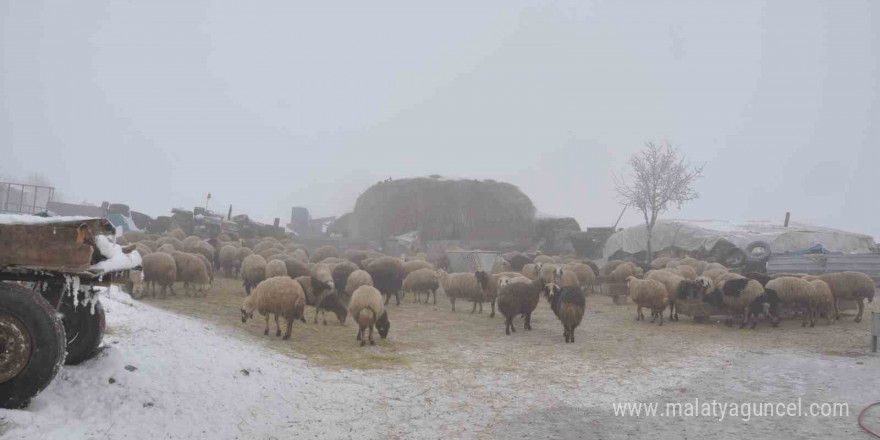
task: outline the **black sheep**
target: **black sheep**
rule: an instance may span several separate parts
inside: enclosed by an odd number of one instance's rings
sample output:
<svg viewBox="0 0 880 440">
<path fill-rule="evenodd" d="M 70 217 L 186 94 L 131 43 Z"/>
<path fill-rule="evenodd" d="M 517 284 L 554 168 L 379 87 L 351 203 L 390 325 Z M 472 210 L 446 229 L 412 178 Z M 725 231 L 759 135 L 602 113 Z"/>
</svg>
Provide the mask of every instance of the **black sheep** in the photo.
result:
<svg viewBox="0 0 880 440">
<path fill-rule="evenodd" d="M 585 304 L 585 299 L 581 290 L 576 287 L 565 287 L 561 288 L 555 285 L 548 285 L 548 289 L 544 289 L 547 294 L 547 298 L 555 315 L 559 318 L 563 325 L 564 329 L 565 343 L 574 342 L 574 331 L 576 327 L 580 325 L 584 314 Z"/>
</svg>

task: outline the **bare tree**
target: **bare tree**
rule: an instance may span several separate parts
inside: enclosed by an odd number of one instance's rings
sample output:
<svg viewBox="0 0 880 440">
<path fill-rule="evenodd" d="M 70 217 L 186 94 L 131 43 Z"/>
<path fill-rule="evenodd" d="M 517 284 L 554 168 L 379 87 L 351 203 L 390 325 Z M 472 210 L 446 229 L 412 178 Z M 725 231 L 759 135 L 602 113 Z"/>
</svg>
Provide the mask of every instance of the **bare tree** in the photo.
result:
<svg viewBox="0 0 880 440">
<path fill-rule="evenodd" d="M 700 196 L 692 187 L 694 182 L 701 177 L 704 165 L 693 166 L 686 163 L 676 147 L 665 141 L 661 146 L 648 141 L 644 150 L 633 155 L 627 163 L 632 169 L 632 175 L 625 177 L 615 176 L 615 190 L 623 203 L 641 211 L 644 217 L 647 235 L 646 265 L 652 261 L 652 251 L 651 242 L 653 229 L 659 216 L 667 210 L 670 204 L 675 204 L 679 209 L 684 202 L 696 199 Z"/>
</svg>

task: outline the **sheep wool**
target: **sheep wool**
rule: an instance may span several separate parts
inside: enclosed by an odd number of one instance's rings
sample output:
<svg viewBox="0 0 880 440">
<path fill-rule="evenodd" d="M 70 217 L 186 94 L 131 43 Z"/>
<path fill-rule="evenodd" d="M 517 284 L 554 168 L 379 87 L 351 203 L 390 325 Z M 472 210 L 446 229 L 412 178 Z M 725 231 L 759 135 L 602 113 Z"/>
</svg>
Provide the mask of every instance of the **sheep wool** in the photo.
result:
<svg viewBox="0 0 880 440">
<path fill-rule="evenodd" d="M 349 296 L 351 296 L 355 290 L 359 287 L 366 285 L 367 286 L 373 286 L 372 278 L 369 273 L 363 270 L 356 270 L 350 274 L 346 282 L 345 292 Z"/>
<path fill-rule="evenodd" d="M 177 267 L 175 259 L 169 254 L 160 252 L 156 252 L 147 255 L 143 257 L 142 262 L 144 281 L 150 288 L 155 297 L 155 285 L 159 284 L 162 298 L 165 298 L 168 290 L 174 295 L 173 286 L 177 279 Z"/>
<path fill-rule="evenodd" d="M 640 280 L 634 277 L 629 277 L 627 282 L 630 298 L 637 306 L 637 320 L 644 320 L 643 307 L 651 310 L 652 324 L 659 315 L 660 321 L 658 325 L 663 325 L 663 312 L 669 303 L 669 295 L 666 288 L 663 283 L 653 279 Z"/>
<path fill-rule="evenodd" d="M 433 303 L 436 304 L 436 292 L 439 287 L 439 277 L 435 271 L 429 268 L 422 268 L 410 272 L 403 281 L 402 290 L 414 293 L 414 302 L 420 302 L 420 296 L 423 291 L 426 295 L 426 304 L 433 292 L 434 298 Z"/>
<path fill-rule="evenodd" d="M 281 336 L 279 321 L 279 315 L 286 320 L 286 330 L 282 339 L 287 341 L 291 335 L 293 321 L 302 318 L 305 306 L 305 296 L 299 283 L 285 276 L 286 277 L 274 277 L 262 281 L 254 288 L 253 293 L 246 298 L 241 309 L 242 321 L 244 323 L 253 316 L 254 311 L 258 311 L 266 320 L 266 327 L 263 334 L 268 336 L 270 315 L 275 315 L 276 329 L 276 336 Z"/>
<path fill-rule="evenodd" d="M 359 328 L 356 340 L 360 341 L 361 348 L 365 345 L 366 339 L 364 333 L 369 328 L 369 333 L 368 338 L 370 345 L 374 345 L 373 334 L 373 328 L 376 327 L 380 334 L 381 338 L 385 339 L 390 328 L 390 323 L 384 305 L 382 294 L 375 287 L 363 285 L 359 287 L 353 292 L 349 308 L 349 312 L 353 318 L 357 323 Z"/>
<path fill-rule="evenodd" d="M 241 266 L 241 273 L 243 284 L 247 294 L 250 295 L 252 289 L 265 279 L 266 261 L 262 256 L 255 254 L 245 256 Z"/>
<path fill-rule="evenodd" d="M 266 264 L 265 271 L 265 277 L 270 278 L 280 276 L 288 276 L 287 269 L 285 262 L 281 260 L 277 259 L 273 259 Z"/>
</svg>

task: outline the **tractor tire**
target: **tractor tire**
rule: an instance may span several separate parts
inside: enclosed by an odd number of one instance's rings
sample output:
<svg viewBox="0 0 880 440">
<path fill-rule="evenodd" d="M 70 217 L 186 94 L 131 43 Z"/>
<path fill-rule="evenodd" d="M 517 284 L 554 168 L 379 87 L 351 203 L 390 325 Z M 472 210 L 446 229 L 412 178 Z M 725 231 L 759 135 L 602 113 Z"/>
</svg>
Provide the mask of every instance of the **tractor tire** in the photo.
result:
<svg viewBox="0 0 880 440">
<path fill-rule="evenodd" d="M 749 244 L 745 249 L 746 259 L 751 262 L 756 262 L 763 263 L 769 260 L 771 253 L 771 248 L 769 243 L 762 241 L 756 241 Z"/>
<path fill-rule="evenodd" d="M 72 298 L 68 294 L 62 301 L 58 311 L 63 315 L 62 319 L 67 338 L 66 343 L 67 352 L 65 365 L 77 365 L 93 357 L 98 353 L 105 329 L 105 312 L 100 302 L 96 302 L 93 314 L 91 305 L 83 305 L 81 301 L 78 307 L 73 306 Z"/>
<path fill-rule="evenodd" d="M 49 302 L 40 295 L 19 285 L 10 283 L 0 283 L 0 408 L 13 409 L 23 408 L 52 381 L 60 370 L 65 358 L 65 331 L 62 322 Z"/>
</svg>

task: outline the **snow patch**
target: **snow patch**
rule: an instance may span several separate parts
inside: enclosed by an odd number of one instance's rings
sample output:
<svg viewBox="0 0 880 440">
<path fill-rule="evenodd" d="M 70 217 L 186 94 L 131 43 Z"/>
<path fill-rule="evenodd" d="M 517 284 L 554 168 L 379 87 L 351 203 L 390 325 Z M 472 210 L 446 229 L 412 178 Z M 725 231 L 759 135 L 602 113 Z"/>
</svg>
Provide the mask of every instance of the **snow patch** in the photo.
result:
<svg viewBox="0 0 880 440">
<path fill-rule="evenodd" d="M 96 242 L 98 249 L 107 259 L 89 267 L 89 270 L 97 271 L 110 272 L 126 270 L 134 268 L 141 265 L 142 261 L 140 254 L 136 251 L 126 254 L 123 251 L 122 247 L 118 245 L 107 236 L 100 235 L 96 237 Z"/>
</svg>

